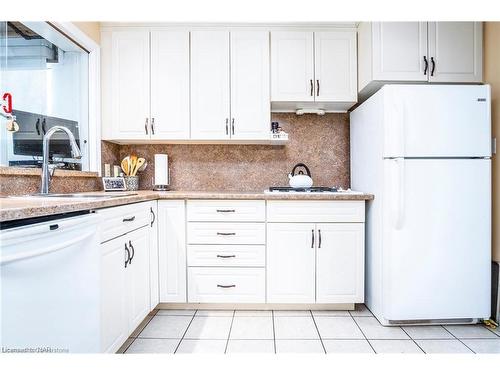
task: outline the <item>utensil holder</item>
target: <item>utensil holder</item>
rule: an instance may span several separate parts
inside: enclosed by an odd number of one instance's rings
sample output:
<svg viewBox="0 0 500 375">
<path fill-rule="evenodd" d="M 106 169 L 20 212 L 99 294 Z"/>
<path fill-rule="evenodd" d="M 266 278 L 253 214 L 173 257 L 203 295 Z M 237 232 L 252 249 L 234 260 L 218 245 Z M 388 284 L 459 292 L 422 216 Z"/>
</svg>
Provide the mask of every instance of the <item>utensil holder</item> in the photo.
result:
<svg viewBox="0 0 500 375">
<path fill-rule="evenodd" d="M 139 188 L 139 176 L 125 176 L 124 179 L 125 179 L 126 189 L 129 191 L 137 191 Z"/>
</svg>

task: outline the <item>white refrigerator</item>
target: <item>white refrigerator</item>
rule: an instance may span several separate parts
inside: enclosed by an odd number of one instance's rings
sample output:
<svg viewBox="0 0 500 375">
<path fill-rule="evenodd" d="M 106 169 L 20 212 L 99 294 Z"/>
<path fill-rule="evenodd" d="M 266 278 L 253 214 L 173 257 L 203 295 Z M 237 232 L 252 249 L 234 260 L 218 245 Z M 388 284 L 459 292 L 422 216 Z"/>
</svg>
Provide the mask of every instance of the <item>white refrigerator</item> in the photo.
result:
<svg viewBox="0 0 500 375">
<path fill-rule="evenodd" d="M 450 323 L 471 323 L 490 316 L 491 293 L 491 151 L 490 86 L 483 85 L 386 85 L 352 112 L 350 118 L 351 158 L 351 186 L 353 190 L 374 193 L 375 199 L 367 205 L 366 249 L 366 304 L 383 325 Z"/>
</svg>

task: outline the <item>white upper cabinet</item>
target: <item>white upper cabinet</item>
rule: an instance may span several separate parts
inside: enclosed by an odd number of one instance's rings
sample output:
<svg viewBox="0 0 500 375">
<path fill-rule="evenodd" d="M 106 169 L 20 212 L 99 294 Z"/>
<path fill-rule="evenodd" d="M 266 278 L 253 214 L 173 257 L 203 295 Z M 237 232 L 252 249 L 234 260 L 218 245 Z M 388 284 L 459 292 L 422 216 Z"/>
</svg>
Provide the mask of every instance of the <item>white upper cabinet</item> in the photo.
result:
<svg viewBox="0 0 500 375">
<path fill-rule="evenodd" d="M 314 64 L 313 41 L 313 32 L 291 31 L 272 31 L 271 37 L 271 101 L 314 101 Z"/>
<path fill-rule="evenodd" d="M 427 55 L 427 22 L 378 22 L 373 24 L 373 45 L 378 47 L 373 49 L 373 79 L 380 80 L 396 80 L 427 81 L 427 77 L 425 69 L 425 59 L 429 59 Z"/>
<path fill-rule="evenodd" d="M 358 53 L 359 91 L 362 98 L 366 97 L 388 82 L 409 82 L 478 83 L 482 82 L 482 22 L 375 22 L 373 23 L 361 23 L 358 28 Z"/>
<path fill-rule="evenodd" d="M 182 31 L 152 30 L 151 36 L 151 139 L 189 139 L 190 132 L 189 91 L 190 74 L 189 69 L 189 31 Z"/>
<path fill-rule="evenodd" d="M 230 105 L 230 73 L 229 50 L 229 31 L 192 31 L 191 36 L 191 138 L 204 140 L 217 139 L 229 139 Z"/>
<path fill-rule="evenodd" d="M 315 95 L 316 101 L 344 101 L 353 102 L 357 101 L 357 69 L 356 46 L 356 33 L 350 32 L 334 31 L 336 32 L 315 32 L 314 37 L 315 69 Z"/>
<path fill-rule="evenodd" d="M 231 139 L 264 139 L 269 138 L 270 118 L 270 84 L 269 61 L 269 31 L 235 31 L 230 34 L 231 91 Z"/>
<path fill-rule="evenodd" d="M 429 82 L 482 82 L 482 22 L 429 22 L 429 55 L 431 59 Z"/>
<path fill-rule="evenodd" d="M 271 98 L 273 111 L 292 111 L 298 108 L 319 108 L 335 112 L 348 110 L 357 100 L 357 69 L 356 46 L 356 31 L 331 30 L 318 32 L 306 31 L 271 31 Z"/>
<path fill-rule="evenodd" d="M 145 138 L 149 133 L 149 105 L 150 101 L 149 92 L 149 30 L 118 30 L 109 32 L 103 32 L 102 45 L 102 68 L 103 82 L 102 87 L 103 139 L 128 139 L 132 140 Z"/>
</svg>

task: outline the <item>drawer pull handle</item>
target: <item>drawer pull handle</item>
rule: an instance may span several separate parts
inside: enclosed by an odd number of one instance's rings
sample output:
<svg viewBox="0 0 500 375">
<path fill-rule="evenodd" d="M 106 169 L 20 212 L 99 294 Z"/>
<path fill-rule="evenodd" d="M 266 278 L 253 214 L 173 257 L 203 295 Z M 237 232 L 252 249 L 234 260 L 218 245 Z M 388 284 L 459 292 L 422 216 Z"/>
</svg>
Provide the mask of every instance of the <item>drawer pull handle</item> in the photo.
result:
<svg viewBox="0 0 500 375">
<path fill-rule="evenodd" d="M 135 220 L 135 216 L 132 216 L 128 218 L 125 218 L 124 217 L 123 222 L 131 222 Z"/>
<path fill-rule="evenodd" d="M 236 235 L 236 233 L 234 232 L 217 232 L 217 235 L 224 236 L 229 236 Z"/>
<path fill-rule="evenodd" d="M 235 255 L 219 255 L 218 253 L 217 258 L 234 258 L 237 256 Z"/>
<path fill-rule="evenodd" d="M 233 288 L 237 286 L 235 284 L 229 285 L 223 285 L 217 284 L 217 287 L 220 288 Z"/>
<path fill-rule="evenodd" d="M 216 212 L 221 213 L 233 213 L 236 211 L 233 209 L 217 209 Z"/>
</svg>

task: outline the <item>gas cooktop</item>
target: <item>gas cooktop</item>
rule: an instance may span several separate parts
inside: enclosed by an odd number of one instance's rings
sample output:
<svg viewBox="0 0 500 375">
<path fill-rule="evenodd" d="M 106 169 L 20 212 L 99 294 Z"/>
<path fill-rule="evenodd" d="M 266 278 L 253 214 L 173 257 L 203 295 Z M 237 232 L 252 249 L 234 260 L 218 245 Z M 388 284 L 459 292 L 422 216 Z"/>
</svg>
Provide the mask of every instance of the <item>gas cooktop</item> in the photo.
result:
<svg viewBox="0 0 500 375">
<path fill-rule="evenodd" d="M 264 192 L 269 193 L 335 193 L 339 192 L 339 189 L 335 187 L 321 187 L 323 186 L 315 187 L 314 186 L 310 188 L 303 188 L 281 187 L 271 187 L 267 190 Z"/>
</svg>

